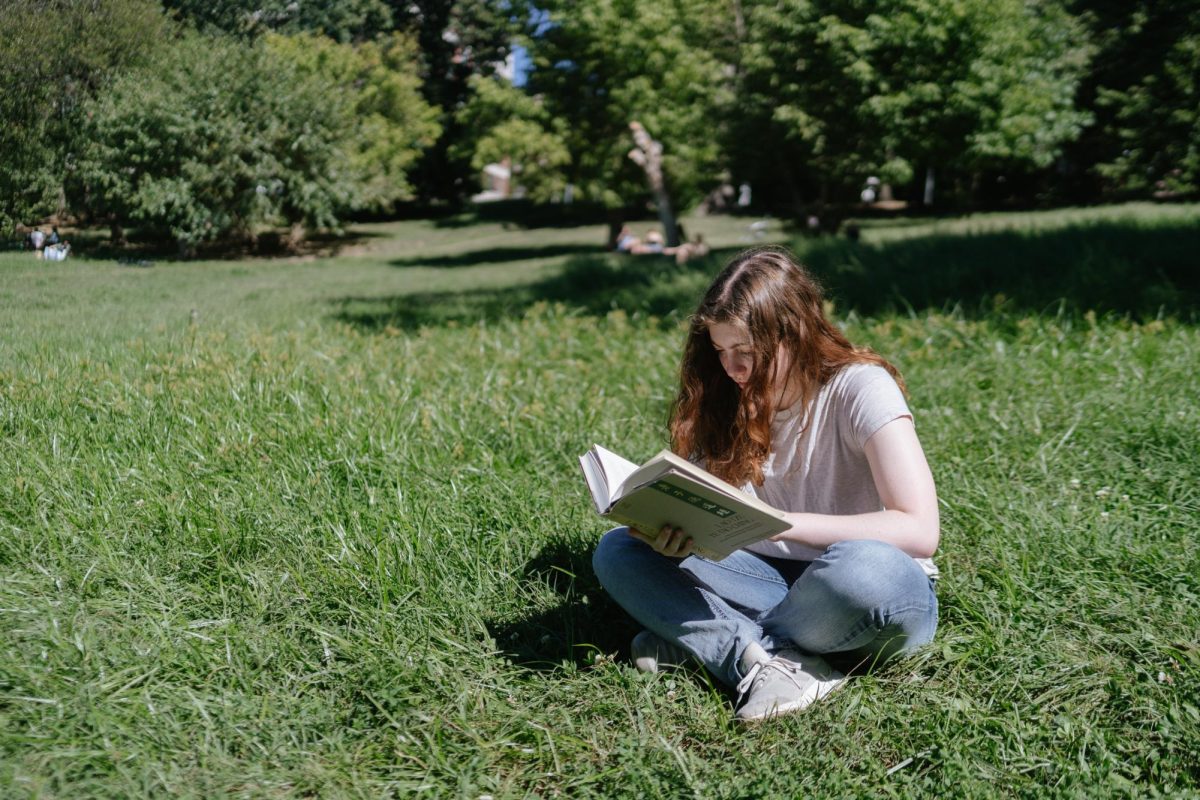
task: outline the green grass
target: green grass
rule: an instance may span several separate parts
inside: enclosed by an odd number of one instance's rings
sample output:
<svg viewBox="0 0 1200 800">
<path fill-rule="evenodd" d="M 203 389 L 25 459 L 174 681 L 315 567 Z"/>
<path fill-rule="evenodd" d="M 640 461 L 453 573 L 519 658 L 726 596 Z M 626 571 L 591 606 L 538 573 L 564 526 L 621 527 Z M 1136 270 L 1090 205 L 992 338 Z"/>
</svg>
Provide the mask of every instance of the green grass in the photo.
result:
<svg viewBox="0 0 1200 800">
<path fill-rule="evenodd" d="M 747 220 L 690 220 L 720 251 L 691 265 L 593 254 L 603 228 L 506 229 L 501 223 L 365 225 L 355 246 L 329 259 L 158 264 L 148 270 L 81 258 L 52 265 L 0 254 L 0 790 L 12 797 L 361 797 L 1134 796 L 1200 793 L 1200 481 L 1200 334 L 1195 297 L 1200 207 L 1119 207 L 865 229 L 861 244 L 799 239 L 794 244 L 836 290 L 835 314 L 854 340 L 872 344 L 901 367 L 943 504 L 941 627 L 933 646 L 850 685 L 807 713 L 748 729 L 731 724 L 728 694 L 694 674 L 640 676 L 625 660 L 634 625 L 602 594 L 590 569 L 590 549 L 605 526 L 591 511 L 574 459 L 594 441 L 640 457 L 660 448 L 685 315 L 726 254 L 748 242 Z M 1006 285 L 1004 264 L 1033 263 Z"/>
</svg>

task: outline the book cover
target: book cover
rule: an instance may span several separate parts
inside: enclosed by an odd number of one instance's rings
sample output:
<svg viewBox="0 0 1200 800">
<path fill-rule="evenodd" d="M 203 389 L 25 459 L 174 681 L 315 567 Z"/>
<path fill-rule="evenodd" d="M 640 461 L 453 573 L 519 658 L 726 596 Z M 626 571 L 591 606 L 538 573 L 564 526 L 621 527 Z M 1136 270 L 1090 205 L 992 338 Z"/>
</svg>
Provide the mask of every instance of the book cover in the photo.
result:
<svg viewBox="0 0 1200 800">
<path fill-rule="evenodd" d="M 719 479 L 697 466 L 665 450 L 640 467 L 596 445 L 580 461 L 599 514 L 652 535 L 668 524 L 681 528 L 693 541 L 693 552 L 717 561 L 745 546 L 782 532 L 789 527 L 780 512 Z"/>
</svg>

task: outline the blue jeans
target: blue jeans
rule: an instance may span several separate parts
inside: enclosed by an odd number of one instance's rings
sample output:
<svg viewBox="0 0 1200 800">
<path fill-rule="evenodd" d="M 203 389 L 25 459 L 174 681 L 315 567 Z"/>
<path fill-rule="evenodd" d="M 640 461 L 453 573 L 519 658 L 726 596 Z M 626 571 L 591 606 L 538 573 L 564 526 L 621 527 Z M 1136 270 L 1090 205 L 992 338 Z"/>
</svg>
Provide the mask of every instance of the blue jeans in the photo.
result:
<svg viewBox="0 0 1200 800">
<path fill-rule="evenodd" d="M 718 563 L 694 555 L 681 560 L 661 555 L 620 527 L 606 533 L 593 555 L 594 571 L 610 596 L 645 628 L 688 651 L 722 682 L 735 687 L 741 678 L 740 657 L 748 643 L 757 642 L 769 653 L 792 647 L 804 652 L 823 655 L 843 668 L 870 666 L 931 641 L 937 626 L 937 601 L 931 580 L 911 557 L 890 544 L 866 539 L 835 543 L 814 561 L 793 561 L 738 551 Z"/>
</svg>

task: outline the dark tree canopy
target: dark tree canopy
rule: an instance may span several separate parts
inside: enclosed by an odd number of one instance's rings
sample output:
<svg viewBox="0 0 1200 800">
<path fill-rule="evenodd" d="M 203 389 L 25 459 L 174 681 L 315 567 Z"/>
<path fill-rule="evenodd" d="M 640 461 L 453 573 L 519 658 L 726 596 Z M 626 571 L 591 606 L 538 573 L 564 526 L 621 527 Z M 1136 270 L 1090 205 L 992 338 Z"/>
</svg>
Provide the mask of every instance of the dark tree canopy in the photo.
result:
<svg viewBox="0 0 1200 800">
<path fill-rule="evenodd" d="M 948 209 L 1131 197 L 1181 198 L 1200 193 L 1200 1 L 1028 0 L 543 0 L 350 0 L 334 3 L 263 0 L 7 0 L 0 28 L 0 224 L 28 223 L 55 215 L 168 228 L 185 241 L 244 234 L 272 224 L 337 225 L 350 214 L 386 214 L 405 202 L 458 205 L 480 188 L 479 173 L 492 162 L 508 164 L 518 188 L 533 202 L 590 201 L 612 211 L 668 204 L 684 211 L 714 189 L 749 182 L 757 207 L 796 214 L 829 208 L 828 220 L 855 204 L 868 177 L 900 198 Z M 233 157 L 259 114 L 262 131 L 293 131 L 308 163 L 277 156 L 271 170 L 202 190 L 205 158 L 237 172 L 250 161 Z M 135 151 L 168 172 L 172 156 L 190 159 L 192 186 L 176 185 L 169 204 L 121 169 Z M 653 180 L 630 158 L 635 120 L 662 146 L 661 181 Z M 525 86 L 508 83 L 506 63 L 519 43 L 532 64 Z M 264 188 L 295 178 L 307 200 L 290 204 Z M 251 112 L 210 93 L 231 92 L 236 77 L 243 95 L 260 98 Z M 207 151 L 161 138 L 194 127 Z M 227 77 L 201 53 L 205 43 L 231 63 Z M 178 113 L 180 127 L 158 124 Z"/>
</svg>

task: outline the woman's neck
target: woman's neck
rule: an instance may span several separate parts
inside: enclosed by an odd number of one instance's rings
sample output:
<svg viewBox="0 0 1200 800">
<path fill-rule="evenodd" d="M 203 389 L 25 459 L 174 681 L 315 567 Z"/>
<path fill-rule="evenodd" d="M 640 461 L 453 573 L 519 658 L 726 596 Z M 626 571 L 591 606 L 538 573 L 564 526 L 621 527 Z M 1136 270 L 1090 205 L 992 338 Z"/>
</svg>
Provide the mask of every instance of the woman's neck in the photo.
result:
<svg viewBox="0 0 1200 800">
<path fill-rule="evenodd" d="M 800 401 L 802 393 L 800 381 L 790 378 L 785 380 L 784 385 L 772 391 L 772 415 L 787 410 Z"/>
</svg>

